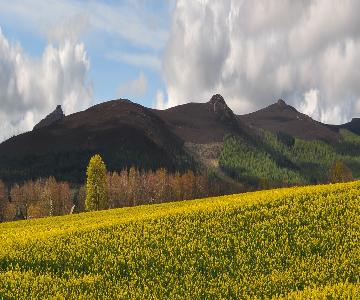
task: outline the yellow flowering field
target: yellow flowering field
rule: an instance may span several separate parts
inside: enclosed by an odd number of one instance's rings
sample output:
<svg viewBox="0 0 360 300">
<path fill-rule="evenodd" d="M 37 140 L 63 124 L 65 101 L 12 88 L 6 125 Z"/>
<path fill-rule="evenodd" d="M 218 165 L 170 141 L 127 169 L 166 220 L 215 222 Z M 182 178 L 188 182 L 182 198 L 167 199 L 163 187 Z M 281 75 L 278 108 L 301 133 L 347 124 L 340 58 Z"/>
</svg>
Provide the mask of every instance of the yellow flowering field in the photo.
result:
<svg viewBox="0 0 360 300">
<path fill-rule="evenodd" d="M 0 224 L 0 299 L 270 299 L 360 299 L 360 181 L 341 184 L 290 188 L 195 200 L 118 209 L 89 213 Z"/>
</svg>

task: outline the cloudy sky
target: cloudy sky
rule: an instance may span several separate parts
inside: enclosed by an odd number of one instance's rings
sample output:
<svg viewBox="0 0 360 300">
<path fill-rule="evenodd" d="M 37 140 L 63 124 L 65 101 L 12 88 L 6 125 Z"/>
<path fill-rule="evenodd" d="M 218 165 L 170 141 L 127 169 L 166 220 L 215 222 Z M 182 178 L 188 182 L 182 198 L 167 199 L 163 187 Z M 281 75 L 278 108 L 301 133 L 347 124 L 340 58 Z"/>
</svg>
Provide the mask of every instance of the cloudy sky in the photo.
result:
<svg viewBox="0 0 360 300">
<path fill-rule="evenodd" d="M 164 108 L 188 102 L 205 102 L 215 93 L 221 93 L 231 108 L 237 113 L 246 113 L 266 106 L 281 98 L 315 119 L 330 123 L 342 123 L 360 115 L 360 20 L 358 16 L 360 1 L 354 0 L 258 0 L 120 0 L 93 1 L 79 0 L 12 0 L 0 2 L 0 140 L 31 129 L 35 123 L 55 108 L 57 104 L 61 104 L 66 114 L 78 111 L 97 103 L 116 98 L 127 98 L 149 107 Z"/>
</svg>

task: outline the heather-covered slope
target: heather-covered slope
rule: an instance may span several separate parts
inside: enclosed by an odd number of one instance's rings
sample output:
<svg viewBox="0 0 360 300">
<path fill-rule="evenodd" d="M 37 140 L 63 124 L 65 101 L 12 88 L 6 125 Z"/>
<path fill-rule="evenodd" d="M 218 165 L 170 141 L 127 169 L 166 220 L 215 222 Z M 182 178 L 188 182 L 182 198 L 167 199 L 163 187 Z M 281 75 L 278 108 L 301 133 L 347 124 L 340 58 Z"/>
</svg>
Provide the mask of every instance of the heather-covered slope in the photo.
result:
<svg viewBox="0 0 360 300">
<path fill-rule="evenodd" d="M 90 156 L 95 153 L 100 153 L 110 169 L 120 169 L 126 167 L 137 166 L 138 168 L 153 169 L 165 167 L 171 170 L 179 170 L 191 168 L 192 164 L 189 157 L 183 150 L 183 142 L 169 130 L 162 120 L 149 109 L 133 103 L 127 100 L 116 100 L 99 104 L 84 111 L 67 116 L 52 124 L 12 138 L 0 144 L 0 178 L 8 181 L 43 176 L 54 175 L 59 178 L 74 181 L 81 181 L 84 177 L 84 172 Z"/>
<path fill-rule="evenodd" d="M 341 141 L 341 138 L 337 131 L 330 128 L 325 124 L 314 120 L 308 116 L 299 112 L 293 107 L 287 104 L 282 100 L 278 100 L 277 102 L 267 107 L 252 113 L 238 116 L 239 119 L 249 126 L 255 128 L 261 128 L 276 133 L 281 132 L 294 137 L 305 140 L 320 140 L 333 143 Z"/>
<path fill-rule="evenodd" d="M 224 137 L 229 134 L 240 134 L 244 132 L 245 128 L 241 125 L 232 111 L 227 105 L 225 101 L 221 95 L 214 95 L 207 103 L 190 103 L 177 106 L 164 110 L 154 110 L 155 113 L 167 123 L 172 131 L 185 142 L 200 144 L 207 144 L 211 143 L 222 142 Z"/>
<path fill-rule="evenodd" d="M 301 113 L 281 100 L 265 108 L 250 114 L 237 116 L 228 106 L 221 95 L 214 95 L 207 103 L 189 103 L 163 110 L 150 109 L 126 100 L 115 100 L 99 104 L 84 111 L 64 117 L 61 113 L 53 113 L 42 121 L 34 130 L 12 138 L 0 144 L 0 178 L 9 183 L 29 179 L 53 175 L 60 179 L 75 182 L 83 182 L 86 166 L 91 155 L 98 153 L 102 155 L 109 170 L 118 170 L 132 166 L 146 170 L 164 167 L 173 172 L 190 169 L 203 171 L 209 169 L 214 169 L 241 180 L 249 176 L 248 170 L 264 169 L 256 173 L 250 181 L 257 184 L 259 180 L 288 182 L 294 184 L 324 181 L 330 164 L 337 160 L 344 161 L 352 170 L 356 177 L 360 175 L 360 150 L 357 119 L 344 125 L 332 126 L 320 123 Z M 223 149 L 224 137 L 232 136 L 242 140 L 242 146 L 233 148 L 233 152 Z M 284 173 L 279 177 L 276 172 Z M 266 168 L 271 165 L 275 167 Z"/>
<path fill-rule="evenodd" d="M 57 119 L 53 122 L 44 122 L 44 120 L 52 120 L 51 114 L 37 125 L 34 130 L 12 138 L 0 144 L 0 178 L 8 182 L 20 181 L 31 178 L 44 177 L 53 175 L 60 179 L 78 182 L 83 180 L 85 168 L 90 156 L 95 153 L 100 153 L 103 157 L 110 170 L 119 170 L 126 167 L 134 166 L 141 169 L 155 169 L 164 167 L 171 171 L 182 171 L 188 169 L 196 169 L 199 163 L 183 145 L 189 141 L 196 144 L 221 143 L 227 134 L 241 134 L 243 130 L 233 113 L 220 95 L 214 95 L 208 103 L 192 103 L 179 106 L 163 111 L 150 109 L 126 100 L 118 100 L 102 103 L 81 112 Z"/>
</svg>

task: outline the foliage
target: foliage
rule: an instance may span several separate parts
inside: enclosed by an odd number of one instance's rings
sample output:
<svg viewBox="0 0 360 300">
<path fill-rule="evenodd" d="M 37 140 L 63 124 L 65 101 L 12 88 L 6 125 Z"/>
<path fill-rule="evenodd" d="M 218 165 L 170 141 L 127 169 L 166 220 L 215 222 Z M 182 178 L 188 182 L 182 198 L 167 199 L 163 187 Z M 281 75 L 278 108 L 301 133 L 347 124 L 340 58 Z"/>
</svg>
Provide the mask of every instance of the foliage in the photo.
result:
<svg viewBox="0 0 360 300">
<path fill-rule="evenodd" d="M 360 284 L 344 283 L 339 283 L 337 284 L 331 284 L 323 286 L 315 287 L 307 287 L 303 290 L 293 292 L 283 297 L 275 298 L 278 300 L 298 300 L 313 299 L 311 300 L 320 299 L 360 299 Z"/>
<path fill-rule="evenodd" d="M 331 167 L 329 171 L 329 181 L 333 183 L 340 182 L 345 182 L 350 181 L 353 179 L 352 174 L 350 169 L 341 162 L 340 161 L 336 161 Z"/>
<path fill-rule="evenodd" d="M 0 296 L 6 299 L 131 299 L 253 299 L 276 298 L 289 299 L 358 298 L 360 286 L 360 228 L 360 182 L 346 183 L 281 189 L 205 199 L 126 208 L 49 218 L 0 224 Z"/>
<path fill-rule="evenodd" d="M 169 173 L 164 169 L 159 169 L 155 172 L 150 171 L 146 172 L 132 168 L 129 170 L 124 170 L 120 172 L 113 172 L 108 174 L 108 186 L 110 207 L 115 208 L 145 204 L 159 203 L 206 197 L 214 195 L 219 195 L 221 184 L 206 174 L 195 174 L 190 170 L 182 174 L 178 173 L 173 174 Z"/>
<path fill-rule="evenodd" d="M 108 201 L 108 194 L 106 173 L 107 173 L 105 164 L 102 159 L 100 155 L 97 154 L 92 157 L 89 162 L 87 169 L 86 194 L 85 209 L 89 211 L 96 210 L 100 210 L 109 208 Z"/>
<path fill-rule="evenodd" d="M 42 217 L 68 214 L 70 212 L 73 205 L 69 184 L 65 182 L 58 182 L 52 177 L 45 179 L 39 179 L 35 181 L 26 181 L 21 185 L 15 184 L 10 188 L 0 184 L 0 209 L 2 213 L 2 217 L 1 221 L 11 221 L 15 219 L 29 219 Z M 3 199 L 1 205 L 1 198 Z"/>
<path fill-rule="evenodd" d="M 4 212 L 6 204 L 6 196 L 5 187 L 4 183 L 0 180 L 0 222 L 4 220 Z"/>
<path fill-rule="evenodd" d="M 297 172 L 284 164 L 279 163 L 281 158 L 271 154 L 261 147 L 252 145 L 241 138 L 231 136 L 225 139 L 224 143 L 224 147 L 219 159 L 220 165 L 224 171 L 234 178 L 241 181 L 246 181 L 254 185 L 261 185 L 265 179 L 268 182 L 269 186 L 292 185 L 305 182 L 305 179 Z"/>
<path fill-rule="evenodd" d="M 330 144 L 320 140 L 307 141 L 291 137 L 281 133 L 276 135 L 262 129 L 256 139 L 247 139 L 233 136 L 227 137 L 224 141 L 224 146 L 219 161 L 221 168 L 232 177 L 242 181 L 248 182 L 261 188 L 264 184 L 270 187 L 279 186 L 297 185 L 328 182 L 329 178 L 329 171 L 331 167 L 336 161 L 340 161 L 349 167 L 355 178 L 360 178 L 360 136 L 354 134 L 346 130 L 341 130 L 342 141 L 335 144 Z"/>
<path fill-rule="evenodd" d="M 141 171 L 133 167 L 129 170 L 125 169 L 120 172 L 111 172 L 106 174 L 106 188 L 108 192 L 108 204 L 106 208 L 115 208 L 145 204 L 159 203 L 227 194 L 244 191 L 244 187 L 240 185 L 229 184 L 218 178 L 213 174 L 196 174 L 190 170 L 182 174 L 177 172 L 174 174 L 170 173 L 165 169 L 160 169 L 155 172 L 151 171 Z M 12 185 L 10 194 L 12 201 L 10 202 L 5 199 L 5 185 L 2 185 L 0 180 L 0 221 L 12 221 L 16 219 L 24 219 L 68 214 L 72 212 L 78 213 L 85 211 L 86 195 L 86 186 L 71 186 L 65 182 L 58 182 L 51 176 L 50 178 L 33 181 L 28 181 L 20 185 L 16 184 Z"/>
</svg>

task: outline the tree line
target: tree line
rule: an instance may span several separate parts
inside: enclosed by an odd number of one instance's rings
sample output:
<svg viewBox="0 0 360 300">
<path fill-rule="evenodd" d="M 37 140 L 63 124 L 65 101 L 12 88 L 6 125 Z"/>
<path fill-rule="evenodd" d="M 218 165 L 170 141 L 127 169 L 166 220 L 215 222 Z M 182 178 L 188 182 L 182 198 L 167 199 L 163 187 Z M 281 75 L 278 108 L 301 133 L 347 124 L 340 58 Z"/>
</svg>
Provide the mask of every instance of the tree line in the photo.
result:
<svg viewBox="0 0 360 300">
<path fill-rule="evenodd" d="M 0 222 L 70 214 L 74 212 L 79 212 L 123 207 L 183 200 L 236 193 L 254 189 L 244 185 L 236 186 L 227 182 L 212 174 L 203 173 L 197 174 L 190 170 L 183 173 L 170 173 L 162 167 L 156 171 L 145 171 L 134 168 L 124 169 L 119 172 L 107 172 L 106 167 L 100 156 L 96 155 L 91 158 L 87 170 L 87 180 L 86 185 L 70 186 L 69 182 L 57 181 L 53 176 L 46 179 L 30 180 L 22 184 L 15 184 L 8 188 L 0 179 Z M 329 170 L 329 182 L 345 182 L 353 179 L 351 172 L 342 162 L 336 161 Z M 269 184 L 261 182 L 257 189 L 270 188 Z"/>
<path fill-rule="evenodd" d="M 133 167 L 129 169 L 125 169 L 120 172 L 106 172 L 106 167 L 100 156 L 96 155 L 90 161 L 87 171 L 87 182 L 80 192 L 79 205 L 81 210 L 94 210 L 125 207 L 147 204 L 151 204 L 199 198 L 224 194 L 227 191 L 231 191 L 225 183 L 215 176 L 204 174 L 195 174 L 191 169 L 183 173 L 169 173 L 166 169 L 161 168 L 156 171 L 141 171 Z"/>
<path fill-rule="evenodd" d="M 73 201 L 70 186 L 67 182 L 57 182 L 53 176 L 46 179 L 39 179 L 34 181 L 30 180 L 20 185 L 15 183 L 11 188 L 7 188 L 4 183 L 0 180 L 0 221 L 5 221 L 35 218 L 49 216 L 63 215 L 69 213 L 73 206 Z"/>
<path fill-rule="evenodd" d="M 239 190 L 233 190 L 218 178 L 208 174 L 197 174 L 190 170 L 183 173 L 170 173 L 162 167 L 156 171 L 145 171 L 134 168 L 126 169 L 119 172 L 107 172 L 105 167 L 99 172 L 99 164 L 103 164 L 102 160 L 92 167 L 89 163 L 87 175 L 87 183 L 83 185 L 71 186 L 68 182 L 58 181 L 52 176 L 46 179 L 30 180 L 22 184 L 15 184 L 8 188 L 0 179 L 0 221 L 8 221 L 62 215 L 93 210 L 125 207 L 146 204 L 150 204 L 220 195 L 228 192 L 239 192 Z M 105 175 L 101 176 L 102 171 Z"/>
</svg>

